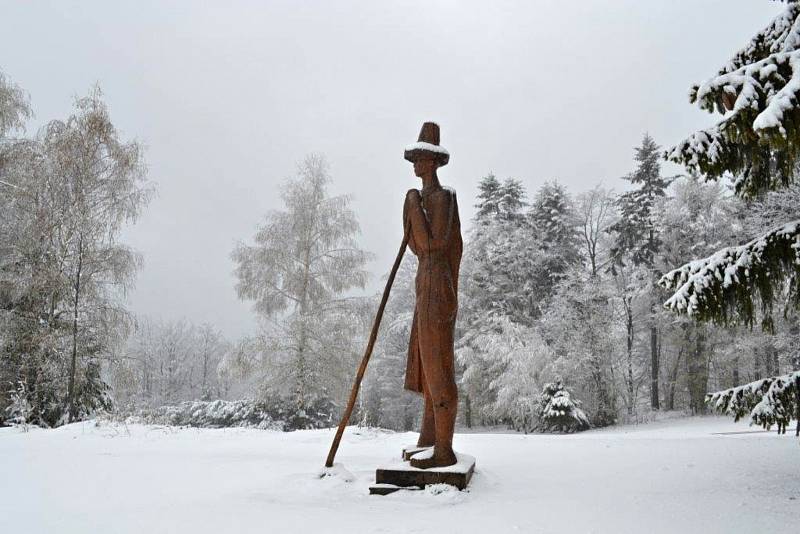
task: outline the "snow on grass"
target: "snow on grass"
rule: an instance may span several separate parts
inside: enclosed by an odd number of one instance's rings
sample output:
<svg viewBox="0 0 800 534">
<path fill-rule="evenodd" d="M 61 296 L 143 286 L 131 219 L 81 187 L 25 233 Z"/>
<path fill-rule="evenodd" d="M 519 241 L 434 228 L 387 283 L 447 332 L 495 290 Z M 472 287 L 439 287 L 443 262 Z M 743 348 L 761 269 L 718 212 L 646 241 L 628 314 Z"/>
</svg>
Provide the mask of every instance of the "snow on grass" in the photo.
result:
<svg viewBox="0 0 800 534">
<path fill-rule="evenodd" d="M 334 430 L 314 430 L 289 433 L 251 429 L 180 429 L 156 426 L 79 423 L 53 430 L 0 429 L 0 532 L 116 533 L 385 532 L 794 532 L 796 511 L 800 508 L 800 479 L 796 476 L 800 453 L 800 442 L 792 436 L 758 431 L 725 418 L 684 418 L 572 435 L 456 434 L 454 446 L 477 459 L 476 472 L 468 491 L 462 492 L 439 486 L 381 497 L 367 495 L 376 466 L 398 456 L 404 446 L 415 443 L 416 434 L 347 428 L 332 476 L 319 477 Z"/>
</svg>

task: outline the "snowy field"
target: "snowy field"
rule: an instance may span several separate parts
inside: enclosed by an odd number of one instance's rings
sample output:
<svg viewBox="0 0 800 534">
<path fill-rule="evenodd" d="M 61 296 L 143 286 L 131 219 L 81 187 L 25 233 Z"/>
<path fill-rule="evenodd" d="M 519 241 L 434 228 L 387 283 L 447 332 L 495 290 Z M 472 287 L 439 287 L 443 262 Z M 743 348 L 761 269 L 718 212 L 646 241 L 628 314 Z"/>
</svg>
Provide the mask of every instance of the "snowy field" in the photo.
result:
<svg viewBox="0 0 800 534">
<path fill-rule="evenodd" d="M 53 430 L 0 429 L 0 533 L 123 533 L 423 532 L 612 532 L 727 532 L 797 532 L 796 516 L 800 510 L 800 443 L 793 435 L 777 436 L 720 418 L 686 418 L 633 427 L 621 427 L 569 436 L 502 434 L 456 434 L 456 449 L 477 457 L 477 472 L 468 491 L 461 492 L 438 488 L 383 497 L 367 495 L 376 468 L 415 440 L 415 435 L 348 428 L 337 459 L 347 468 L 336 477 L 320 479 L 319 474 L 333 431 L 280 432 L 237 429 L 207 430 L 80 423 Z"/>
</svg>

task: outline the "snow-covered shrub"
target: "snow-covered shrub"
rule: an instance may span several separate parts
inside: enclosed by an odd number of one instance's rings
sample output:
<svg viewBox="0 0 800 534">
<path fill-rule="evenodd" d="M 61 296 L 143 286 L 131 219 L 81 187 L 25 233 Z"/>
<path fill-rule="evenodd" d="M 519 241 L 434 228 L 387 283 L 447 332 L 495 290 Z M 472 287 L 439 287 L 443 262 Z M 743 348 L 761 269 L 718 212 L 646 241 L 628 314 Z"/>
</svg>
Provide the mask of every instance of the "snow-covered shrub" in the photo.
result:
<svg viewBox="0 0 800 534">
<path fill-rule="evenodd" d="M 5 422 L 12 424 L 20 425 L 26 429 L 28 424 L 31 420 L 33 409 L 29 399 L 28 392 L 24 381 L 20 380 L 9 392 L 10 404 L 6 408 L 6 417 Z"/>
<path fill-rule="evenodd" d="M 591 427 L 588 418 L 580 407 L 580 401 L 572 398 L 570 392 L 565 389 L 561 381 L 546 384 L 543 390 L 540 401 L 539 422 L 536 428 L 543 432 L 559 432 L 570 433 L 586 430 Z"/>
<path fill-rule="evenodd" d="M 141 410 L 130 420 L 150 424 L 161 424 L 173 426 L 187 426 L 205 428 L 248 427 L 289 431 L 303 429 L 325 428 L 333 425 L 333 405 L 328 401 L 318 401 L 303 409 L 298 409 L 284 399 L 274 398 L 264 401 L 243 400 L 229 401 L 220 400 L 210 401 L 188 401 L 175 405 Z"/>
</svg>

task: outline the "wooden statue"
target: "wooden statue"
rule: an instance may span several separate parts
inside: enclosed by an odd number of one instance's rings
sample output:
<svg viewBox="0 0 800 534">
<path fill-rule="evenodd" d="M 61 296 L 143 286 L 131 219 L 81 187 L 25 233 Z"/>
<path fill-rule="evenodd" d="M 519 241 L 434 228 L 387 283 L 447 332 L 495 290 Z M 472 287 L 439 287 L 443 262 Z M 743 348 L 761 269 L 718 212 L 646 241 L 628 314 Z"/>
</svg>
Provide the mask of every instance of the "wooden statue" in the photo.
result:
<svg viewBox="0 0 800 534">
<path fill-rule="evenodd" d="M 452 448 L 452 443 L 458 399 L 454 373 L 454 329 L 457 311 L 458 276 L 463 246 L 456 195 L 453 190 L 442 187 L 437 176 L 437 169 L 449 162 L 449 153 L 440 146 L 439 125 L 427 121 L 423 126 L 417 143 L 406 148 L 405 159 L 414 163 L 414 172 L 422 181 L 422 190 L 412 189 L 407 192 L 403 211 L 404 227 L 408 229 L 408 245 L 419 261 L 416 279 L 416 303 L 410 339 L 405 384 L 406 389 L 420 393 L 424 396 L 424 412 L 418 447 L 433 447 L 433 454 L 421 458 L 411 457 L 411 466 L 424 469 L 454 465 L 457 460 Z"/>
</svg>

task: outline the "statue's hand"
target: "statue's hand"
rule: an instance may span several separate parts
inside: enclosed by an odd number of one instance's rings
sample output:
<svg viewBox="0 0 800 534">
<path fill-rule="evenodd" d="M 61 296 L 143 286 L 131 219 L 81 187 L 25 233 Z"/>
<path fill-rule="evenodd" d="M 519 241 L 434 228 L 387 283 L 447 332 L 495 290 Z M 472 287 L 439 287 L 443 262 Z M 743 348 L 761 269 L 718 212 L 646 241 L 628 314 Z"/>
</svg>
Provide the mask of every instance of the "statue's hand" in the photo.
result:
<svg viewBox="0 0 800 534">
<path fill-rule="evenodd" d="M 406 195 L 406 205 L 410 206 L 421 203 L 421 195 L 418 189 L 410 189 Z"/>
</svg>

